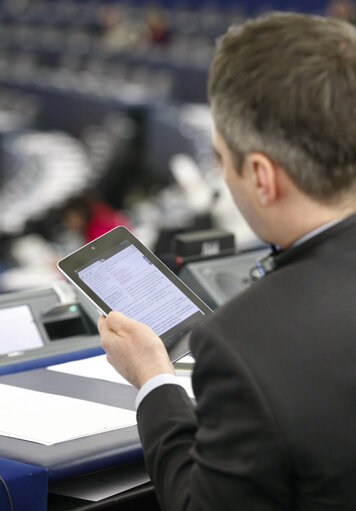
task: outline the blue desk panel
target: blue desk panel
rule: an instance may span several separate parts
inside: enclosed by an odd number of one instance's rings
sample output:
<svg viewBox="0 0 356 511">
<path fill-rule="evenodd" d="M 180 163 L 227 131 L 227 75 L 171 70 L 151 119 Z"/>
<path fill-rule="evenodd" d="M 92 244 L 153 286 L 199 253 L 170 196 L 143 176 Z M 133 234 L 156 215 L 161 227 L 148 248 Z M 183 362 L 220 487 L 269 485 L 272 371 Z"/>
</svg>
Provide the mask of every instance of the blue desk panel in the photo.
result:
<svg viewBox="0 0 356 511">
<path fill-rule="evenodd" d="M 24 463 L 32 464 L 45 469 L 48 473 L 48 479 L 52 481 L 107 468 L 142 458 L 142 450 L 136 426 L 120 429 L 48 446 L 9 437 L 0 436 L 0 456 Z M 39 369 L 31 371 L 1 376 L 0 383 L 40 391 L 82 399 L 112 406 L 135 410 L 134 403 L 137 391 L 131 386 L 78 376 L 59 373 L 45 369 Z"/>
<path fill-rule="evenodd" d="M 14 511 L 46 511 L 47 507 L 47 491 L 48 487 L 47 472 L 44 468 L 18 462 L 8 459 L 0 458 L 0 474 L 6 485 L 10 495 Z M 11 507 L 6 489 L 3 484 L 0 484 L 0 511 L 10 511 Z"/>
<path fill-rule="evenodd" d="M 22 360 L 17 362 L 14 360 L 10 363 L 6 365 L 0 366 L 0 376 L 15 373 L 32 370 L 63 363 L 66 362 L 83 359 L 104 354 L 104 350 L 99 346 L 96 346 L 82 350 L 69 351 L 61 353 L 51 354 L 49 350 L 46 356 L 44 350 L 41 355 L 36 358 L 30 358 L 27 360 Z"/>
</svg>

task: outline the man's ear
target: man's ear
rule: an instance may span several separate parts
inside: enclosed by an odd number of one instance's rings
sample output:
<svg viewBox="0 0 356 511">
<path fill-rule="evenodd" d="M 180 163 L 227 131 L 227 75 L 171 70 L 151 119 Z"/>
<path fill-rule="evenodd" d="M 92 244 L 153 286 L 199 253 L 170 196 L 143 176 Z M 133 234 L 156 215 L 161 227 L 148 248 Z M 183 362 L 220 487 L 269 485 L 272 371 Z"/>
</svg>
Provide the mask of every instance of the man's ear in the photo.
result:
<svg viewBox="0 0 356 511">
<path fill-rule="evenodd" d="M 279 190 L 278 185 L 278 166 L 269 157 L 262 153 L 256 152 L 250 152 L 245 157 L 245 164 L 246 164 L 255 190 L 256 198 L 260 205 L 265 206 L 272 204 L 277 199 Z"/>
</svg>

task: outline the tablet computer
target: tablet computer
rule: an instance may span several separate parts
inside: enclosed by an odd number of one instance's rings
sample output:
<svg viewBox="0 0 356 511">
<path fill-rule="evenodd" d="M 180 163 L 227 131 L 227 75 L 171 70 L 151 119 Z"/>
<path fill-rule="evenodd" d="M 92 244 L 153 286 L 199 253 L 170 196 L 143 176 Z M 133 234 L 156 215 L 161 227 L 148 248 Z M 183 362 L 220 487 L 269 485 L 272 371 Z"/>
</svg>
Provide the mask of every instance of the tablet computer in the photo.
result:
<svg viewBox="0 0 356 511">
<path fill-rule="evenodd" d="M 189 352 L 188 340 L 190 331 L 212 310 L 200 299 L 144 245 L 125 227 L 120 226 L 115 228 L 58 261 L 57 267 L 76 287 L 80 289 L 102 314 L 106 315 L 113 310 L 120 311 L 129 317 L 147 324 L 163 340 L 172 361 L 176 361 Z"/>
</svg>

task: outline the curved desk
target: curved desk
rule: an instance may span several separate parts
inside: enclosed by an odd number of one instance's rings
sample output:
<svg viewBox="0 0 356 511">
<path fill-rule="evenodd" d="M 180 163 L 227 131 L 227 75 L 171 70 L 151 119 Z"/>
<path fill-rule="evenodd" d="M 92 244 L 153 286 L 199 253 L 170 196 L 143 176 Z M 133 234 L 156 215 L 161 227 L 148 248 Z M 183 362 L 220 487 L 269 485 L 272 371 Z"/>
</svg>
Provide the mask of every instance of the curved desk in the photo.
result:
<svg viewBox="0 0 356 511">
<path fill-rule="evenodd" d="M 111 431 L 47 446 L 10 437 L 0 436 L 0 455 L 3 459 L 0 465 L 0 473 L 6 481 L 12 496 L 17 496 L 20 502 L 13 501 L 15 511 L 45 511 L 43 500 L 47 495 L 47 483 L 120 465 L 142 459 L 142 451 L 136 426 Z M 131 386 L 84 377 L 64 374 L 46 369 L 38 369 L 19 373 L 1 376 L 0 383 L 18 387 L 71 397 L 131 410 L 135 409 L 134 402 L 137 391 Z M 23 492 L 25 487 L 33 481 L 33 470 L 39 473 L 40 481 L 37 486 L 33 486 L 33 493 L 30 500 L 24 499 Z M 0 486 L 0 503 L 4 502 L 2 509 L 7 510 L 4 488 Z"/>
</svg>

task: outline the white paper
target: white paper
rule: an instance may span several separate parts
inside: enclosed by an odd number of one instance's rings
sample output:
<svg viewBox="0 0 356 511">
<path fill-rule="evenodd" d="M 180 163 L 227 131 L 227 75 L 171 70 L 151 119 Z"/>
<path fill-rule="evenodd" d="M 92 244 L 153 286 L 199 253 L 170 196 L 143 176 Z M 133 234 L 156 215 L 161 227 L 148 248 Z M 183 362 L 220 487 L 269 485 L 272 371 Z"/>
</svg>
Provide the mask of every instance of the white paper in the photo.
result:
<svg viewBox="0 0 356 511">
<path fill-rule="evenodd" d="M 0 435 L 12 437 L 43 444 L 49 445 L 116 429 L 127 427 L 136 424 L 136 413 L 133 411 L 91 402 L 79 399 L 51 394 L 0 384 L 0 408 L 1 412 Z"/>
<path fill-rule="evenodd" d="M 129 385 L 131 384 L 124 378 L 107 362 L 106 355 L 101 355 L 89 358 L 60 364 L 48 367 L 47 369 L 52 371 L 79 376 L 92 378 Z"/>
<path fill-rule="evenodd" d="M 192 387 L 191 379 L 191 375 L 186 371 L 181 371 L 177 370 L 176 373 L 181 385 L 184 387 L 189 397 L 194 398 L 194 393 Z"/>
<path fill-rule="evenodd" d="M 180 364 L 189 364 L 192 366 L 194 365 L 195 361 L 195 360 L 192 355 L 187 355 L 177 361 L 176 364 L 176 368 L 178 365 L 178 368 Z"/>
<path fill-rule="evenodd" d="M 74 361 L 48 367 L 47 369 L 58 372 L 85 377 L 93 378 L 118 383 L 130 385 L 130 383 L 119 374 L 116 371 L 106 360 L 106 354 L 85 359 Z M 177 376 L 180 382 L 187 392 L 190 397 L 194 397 L 191 384 L 190 372 L 177 370 Z M 184 361 L 185 357 L 180 360 Z"/>
</svg>

